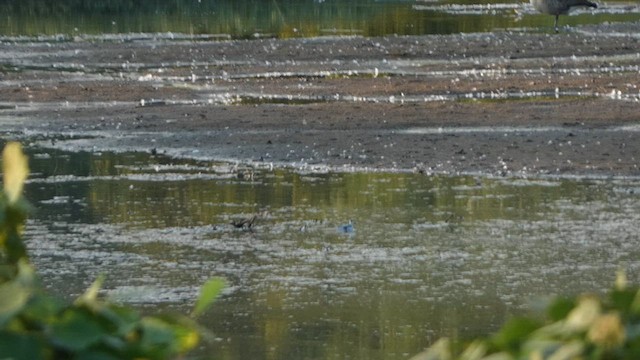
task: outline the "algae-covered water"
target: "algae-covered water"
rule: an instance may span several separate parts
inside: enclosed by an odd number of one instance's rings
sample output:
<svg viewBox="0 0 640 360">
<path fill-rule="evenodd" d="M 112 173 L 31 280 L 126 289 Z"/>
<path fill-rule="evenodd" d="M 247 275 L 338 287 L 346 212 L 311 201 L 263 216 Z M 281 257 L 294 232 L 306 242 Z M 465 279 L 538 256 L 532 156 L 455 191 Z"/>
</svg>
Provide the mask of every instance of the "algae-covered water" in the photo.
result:
<svg viewBox="0 0 640 360">
<path fill-rule="evenodd" d="M 428 176 L 416 173 L 303 173 L 284 169 L 252 168 L 234 164 L 181 160 L 141 153 L 72 153 L 38 148 L 30 149 L 32 174 L 25 192 L 36 210 L 26 229 L 29 250 L 47 288 L 69 299 L 81 293 L 99 274 L 106 274 L 104 296 L 153 311 L 160 309 L 187 312 L 197 295 L 198 287 L 209 277 L 224 276 L 229 283 L 224 295 L 201 321 L 217 338 L 200 350 L 202 356 L 223 359 L 263 359 L 341 358 L 402 359 L 418 352 L 440 336 L 464 337 L 487 334 L 511 315 L 531 311 L 547 296 L 606 290 L 613 282 L 616 270 L 623 267 L 633 279 L 639 274 L 640 179 L 504 178 L 466 176 Z M 250 230 L 233 227 L 229 222 L 256 214 L 260 215 Z M 342 227 L 351 221 L 353 229 Z"/>
</svg>

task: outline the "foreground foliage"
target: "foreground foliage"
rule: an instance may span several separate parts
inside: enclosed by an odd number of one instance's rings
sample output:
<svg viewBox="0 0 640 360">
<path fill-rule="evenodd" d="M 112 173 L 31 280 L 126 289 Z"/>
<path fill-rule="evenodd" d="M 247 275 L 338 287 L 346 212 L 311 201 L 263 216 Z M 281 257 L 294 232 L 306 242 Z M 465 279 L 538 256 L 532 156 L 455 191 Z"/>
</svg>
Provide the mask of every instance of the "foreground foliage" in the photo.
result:
<svg viewBox="0 0 640 360">
<path fill-rule="evenodd" d="M 507 322 L 498 333 L 487 339 L 477 340 L 461 349 L 448 339 L 441 339 L 424 352 L 415 356 L 410 360 L 509 360 L 522 359 L 539 360 L 548 359 L 552 360 L 587 359 L 640 359 L 640 289 L 627 287 L 625 275 L 620 272 L 614 289 L 604 298 L 593 295 L 584 295 L 570 299 L 557 299 L 547 307 L 546 319 L 524 318 L 515 318 Z"/>
<path fill-rule="evenodd" d="M 21 234 L 28 210 L 28 205 L 22 197 L 22 189 L 28 174 L 27 159 L 18 143 L 9 143 L 3 151 L 3 180 L 4 190 L 0 195 L 0 359 L 32 360 L 43 359 L 94 359 L 98 360 L 121 359 L 169 359 L 179 357 L 195 347 L 200 339 L 200 331 L 195 321 L 187 317 L 175 315 L 143 316 L 129 308 L 101 301 L 98 297 L 101 279 L 97 280 L 84 294 L 70 304 L 66 304 L 44 292 L 30 263 Z M 202 313 L 220 292 L 224 285 L 223 280 L 215 278 L 206 283 L 191 315 L 196 316 Z"/>
</svg>

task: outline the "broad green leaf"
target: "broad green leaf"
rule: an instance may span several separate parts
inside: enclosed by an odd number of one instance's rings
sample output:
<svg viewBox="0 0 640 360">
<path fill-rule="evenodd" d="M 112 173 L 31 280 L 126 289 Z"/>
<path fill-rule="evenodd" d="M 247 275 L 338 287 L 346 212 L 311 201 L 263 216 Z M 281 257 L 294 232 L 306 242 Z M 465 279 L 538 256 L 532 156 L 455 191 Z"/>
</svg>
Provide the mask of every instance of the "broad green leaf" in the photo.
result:
<svg viewBox="0 0 640 360">
<path fill-rule="evenodd" d="M 630 311 L 635 315 L 640 315 L 640 290 L 636 289 L 633 290 L 629 289 L 628 291 L 632 292 L 636 292 L 632 303 L 630 306 Z"/>
<path fill-rule="evenodd" d="M 614 289 L 609 293 L 609 298 L 615 308 L 619 310 L 624 313 L 627 313 L 633 311 L 633 305 L 636 298 L 636 292 L 631 290 L 623 289 L 624 290 Z"/>
<path fill-rule="evenodd" d="M 74 360 L 121 360 L 121 358 L 108 353 L 103 352 L 99 351 L 94 351 L 90 350 L 88 351 L 82 352 L 74 356 Z"/>
<path fill-rule="evenodd" d="M 82 310 L 76 309 L 70 309 L 63 314 L 61 319 L 54 323 L 51 327 L 51 335 L 54 342 L 58 345 L 68 350 L 76 352 L 82 351 L 87 349 L 92 345 L 98 342 L 102 337 L 106 335 L 105 331 L 95 322 L 93 318 Z"/>
<path fill-rule="evenodd" d="M 636 331 L 636 336 L 630 337 L 625 345 L 625 354 L 626 358 L 631 359 L 640 359 L 640 338 L 637 337 L 637 333 Z"/>
<path fill-rule="evenodd" d="M 221 278 L 217 277 L 211 279 L 204 284 L 201 289 L 200 294 L 196 302 L 192 315 L 194 317 L 201 315 L 214 301 L 219 295 L 225 286 L 225 281 Z"/>
<path fill-rule="evenodd" d="M 195 348 L 200 340 L 200 335 L 197 330 L 192 327 L 187 327 L 179 326 L 176 330 L 177 341 L 178 343 L 178 349 L 177 349 L 179 353 L 185 353 Z"/>
<path fill-rule="evenodd" d="M 30 288 L 34 288 L 36 281 L 36 276 L 34 268 L 30 265 L 27 259 L 22 259 L 17 263 L 18 267 L 18 271 L 16 279 L 21 284 L 26 287 Z"/>
<path fill-rule="evenodd" d="M 435 343 L 428 349 L 410 358 L 409 360 L 452 360 L 453 358 L 451 342 L 448 338 L 442 338 Z"/>
<path fill-rule="evenodd" d="M 199 343 L 199 335 L 197 331 L 194 327 L 180 323 L 180 318 L 175 321 L 171 320 L 165 320 L 158 317 L 144 317 L 141 322 L 142 327 L 141 348 L 146 352 L 165 356 L 182 354 L 194 348 Z M 191 321 L 187 318 L 183 318 L 188 322 Z"/>
<path fill-rule="evenodd" d="M 517 351 L 522 342 L 524 342 L 529 335 L 541 325 L 538 322 L 529 318 L 512 318 L 506 322 L 497 334 L 492 339 L 494 343 L 498 348 L 508 350 L 513 352 Z"/>
<path fill-rule="evenodd" d="M 24 261 L 20 261 L 18 264 L 18 273 L 15 279 L 9 282 L 0 285 L 0 326 L 4 326 L 12 317 L 23 309 L 27 303 L 32 293 L 32 288 L 35 276 L 31 267 Z"/>
<path fill-rule="evenodd" d="M 142 328 L 141 347 L 146 351 L 156 351 L 163 352 L 168 355 L 170 353 L 177 352 L 177 347 L 175 342 L 176 336 L 174 329 L 171 325 L 157 318 L 151 317 L 144 317 L 141 322 Z"/>
<path fill-rule="evenodd" d="M 547 358 L 552 360 L 559 359 L 557 360 L 564 359 L 578 359 L 582 357 L 580 356 L 585 354 L 583 353 L 585 346 L 583 342 L 577 340 L 576 341 L 572 341 L 564 344 L 560 347 L 551 355 Z"/>
<path fill-rule="evenodd" d="M 92 284 L 75 302 L 76 305 L 85 305 L 91 308 L 97 307 L 98 303 L 98 294 L 104 280 L 104 276 L 100 275 Z"/>
<path fill-rule="evenodd" d="M 564 342 L 557 340 L 539 339 L 535 338 L 528 339 L 523 345 L 520 354 L 522 359 L 546 359 L 545 355 L 546 356 L 554 352 L 562 346 Z"/>
<path fill-rule="evenodd" d="M 0 359 L 25 360 L 36 360 L 43 359 L 44 347 L 35 336 L 23 334 L 18 334 L 4 331 L 0 333 Z"/>
<path fill-rule="evenodd" d="M 2 327 L 19 312 L 21 311 L 27 302 L 31 293 L 30 289 L 15 281 L 6 283 L 0 286 L 0 327 Z"/>
<path fill-rule="evenodd" d="M 476 340 L 467 346 L 466 348 L 460 356 L 460 360 L 481 360 L 487 351 L 487 347 L 482 341 Z"/>
<path fill-rule="evenodd" d="M 110 305 L 101 307 L 95 314 L 102 320 L 101 323 L 106 323 L 106 326 L 113 330 L 113 334 L 119 336 L 125 336 L 135 329 L 138 325 L 141 318 L 138 312 L 133 309 L 110 304 Z"/>
<path fill-rule="evenodd" d="M 548 315 L 552 321 L 558 321 L 565 318 L 571 311 L 576 305 L 575 299 L 567 299 L 561 298 L 556 300 L 548 307 L 547 311 Z"/>
<path fill-rule="evenodd" d="M 60 300 L 51 296 L 37 291 L 30 299 L 25 309 L 21 314 L 25 319 L 32 323 L 52 323 L 59 312 L 64 308 L 63 302 Z"/>
<path fill-rule="evenodd" d="M 579 332 L 588 329 L 599 316 L 601 312 L 601 305 L 600 300 L 592 296 L 588 296 L 580 299 L 577 306 L 568 314 L 565 322 L 567 330 Z"/>
<path fill-rule="evenodd" d="M 514 357 L 508 353 L 504 352 L 502 352 L 498 353 L 492 354 L 482 358 L 482 360 L 514 360 Z"/>
</svg>

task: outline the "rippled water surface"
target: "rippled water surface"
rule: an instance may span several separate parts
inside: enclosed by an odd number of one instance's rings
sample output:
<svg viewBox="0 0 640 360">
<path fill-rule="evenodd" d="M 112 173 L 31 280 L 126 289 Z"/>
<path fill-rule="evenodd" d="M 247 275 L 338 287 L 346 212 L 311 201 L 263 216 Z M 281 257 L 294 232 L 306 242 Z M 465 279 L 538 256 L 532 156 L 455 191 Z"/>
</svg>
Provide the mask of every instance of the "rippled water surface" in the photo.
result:
<svg viewBox="0 0 640 360">
<path fill-rule="evenodd" d="M 200 353 L 220 359 L 268 359 L 336 358 L 403 359 L 415 354 L 440 336 L 466 337 L 491 332 L 511 314 L 526 312 L 544 296 L 606 290 L 612 283 L 615 271 L 622 266 L 633 280 L 639 274 L 640 179 L 535 179 L 458 176 L 431 176 L 409 173 L 304 173 L 268 169 L 254 169 L 232 164 L 178 160 L 140 153 L 73 153 L 31 148 L 32 174 L 25 193 L 36 209 L 26 231 L 31 255 L 49 290 L 70 299 L 82 292 L 101 273 L 106 274 L 105 296 L 152 310 L 188 311 L 201 284 L 212 276 L 225 276 L 229 285 L 224 295 L 201 321 L 217 336 Z M 236 228 L 229 223 L 256 214 L 260 215 L 251 229 Z"/>
</svg>

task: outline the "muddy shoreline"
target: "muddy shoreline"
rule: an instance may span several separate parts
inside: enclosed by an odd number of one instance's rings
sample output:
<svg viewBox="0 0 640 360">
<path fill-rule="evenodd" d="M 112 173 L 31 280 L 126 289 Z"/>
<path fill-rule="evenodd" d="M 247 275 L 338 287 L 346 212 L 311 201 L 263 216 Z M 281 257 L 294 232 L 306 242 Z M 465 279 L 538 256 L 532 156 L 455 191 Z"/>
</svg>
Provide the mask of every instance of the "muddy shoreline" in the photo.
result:
<svg viewBox="0 0 640 360">
<path fill-rule="evenodd" d="M 474 173 L 498 175 L 640 176 L 638 166 L 640 119 L 640 23 L 628 23 L 578 27 L 557 35 L 533 30 L 460 35 L 379 38 L 341 37 L 284 40 L 270 39 L 243 41 L 172 41 L 160 39 L 137 41 L 1 42 L 0 129 L 5 138 L 28 139 L 36 145 L 76 150 L 151 151 L 175 156 L 238 162 L 258 166 L 293 166 L 300 169 L 366 171 L 417 171 L 427 173 Z"/>
</svg>

